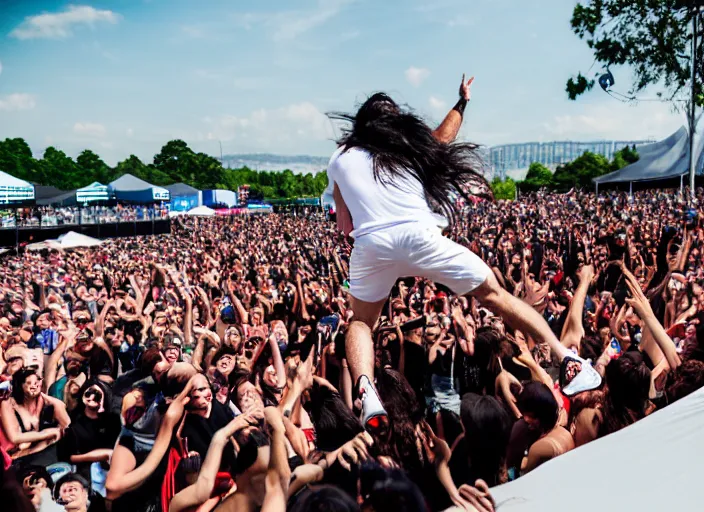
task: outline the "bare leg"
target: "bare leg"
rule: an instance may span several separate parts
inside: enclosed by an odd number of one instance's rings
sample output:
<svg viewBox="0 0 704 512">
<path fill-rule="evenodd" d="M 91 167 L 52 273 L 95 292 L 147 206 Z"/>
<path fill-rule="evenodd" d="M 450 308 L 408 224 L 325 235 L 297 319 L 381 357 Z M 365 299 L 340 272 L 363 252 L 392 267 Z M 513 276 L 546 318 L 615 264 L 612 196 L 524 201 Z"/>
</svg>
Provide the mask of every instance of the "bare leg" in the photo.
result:
<svg viewBox="0 0 704 512">
<path fill-rule="evenodd" d="M 346 341 L 345 351 L 353 384 L 355 388 L 355 395 L 358 400 L 361 413 L 360 419 L 365 428 L 374 435 L 386 436 L 390 433 L 388 416 L 374 387 L 374 349 L 372 331 L 386 300 L 375 303 L 369 303 L 353 299 L 352 304 L 354 318 L 348 330 Z"/>
<path fill-rule="evenodd" d="M 374 369 L 374 349 L 372 335 L 372 331 L 378 319 L 386 300 L 375 303 L 364 302 L 353 298 L 352 305 L 354 316 L 347 333 L 345 351 L 353 384 L 354 386 L 363 374 L 373 381 Z"/>
<path fill-rule="evenodd" d="M 510 294 L 506 290 L 501 288 L 493 274 L 490 274 L 484 283 L 470 294 L 475 297 L 494 313 L 499 315 L 513 328 L 528 334 L 536 340 L 548 344 L 560 361 L 570 353 L 567 348 L 561 344 L 544 319 L 534 308 Z"/>
</svg>

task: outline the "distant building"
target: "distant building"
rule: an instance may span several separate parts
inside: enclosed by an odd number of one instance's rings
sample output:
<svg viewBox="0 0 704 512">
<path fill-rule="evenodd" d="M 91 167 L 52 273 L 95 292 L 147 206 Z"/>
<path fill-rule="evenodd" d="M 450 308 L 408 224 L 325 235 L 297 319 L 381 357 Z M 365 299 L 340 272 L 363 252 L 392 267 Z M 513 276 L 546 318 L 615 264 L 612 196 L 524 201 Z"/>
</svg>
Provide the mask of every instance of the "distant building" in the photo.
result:
<svg viewBox="0 0 704 512">
<path fill-rule="evenodd" d="M 512 175 L 517 174 L 511 171 L 525 170 L 534 162 L 538 162 L 553 170 L 560 165 L 573 161 L 587 151 L 602 155 L 609 159 L 613 158 L 614 153 L 627 146 L 638 146 L 655 142 L 651 140 L 634 140 L 632 141 L 595 141 L 589 142 L 567 141 L 558 141 L 541 143 L 535 142 L 500 145 L 489 148 L 488 166 L 487 170 L 490 178 L 497 177 L 506 178 L 507 174 Z"/>
</svg>

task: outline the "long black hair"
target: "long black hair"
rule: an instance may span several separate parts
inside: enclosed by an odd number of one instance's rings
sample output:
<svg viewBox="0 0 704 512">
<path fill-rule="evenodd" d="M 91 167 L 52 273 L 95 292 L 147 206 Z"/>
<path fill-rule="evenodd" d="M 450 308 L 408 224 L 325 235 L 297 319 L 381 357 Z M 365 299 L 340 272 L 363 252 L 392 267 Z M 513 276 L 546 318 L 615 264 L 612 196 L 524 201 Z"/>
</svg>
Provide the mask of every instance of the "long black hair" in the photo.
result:
<svg viewBox="0 0 704 512">
<path fill-rule="evenodd" d="M 325 386 L 315 383 L 310 390 L 310 399 L 305 406 L 305 410 L 309 413 L 316 430 L 316 443 L 319 450 L 326 451 L 333 451 L 352 439 L 364 430 L 361 424 L 344 402 L 340 394 Z"/>
<path fill-rule="evenodd" d="M 342 129 L 344 133 L 336 143 L 347 150 L 356 147 L 366 151 L 372 156 L 375 178 L 379 183 L 390 184 L 394 177 L 412 177 L 420 181 L 431 205 L 440 210 L 450 221 L 455 218 L 455 209 L 450 194 L 458 194 L 468 201 L 470 193 L 487 198 L 493 197 L 487 182 L 480 172 L 481 160 L 477 144 L 456 142 L 445 144 L 436 139 L 431 128 L 408 108 L 402 109 L 386 93 L 375 93 L 361 106 L 355 115 L 340 113 L 329 113 L 328 118 L 352 124 Z"/>
</svg>

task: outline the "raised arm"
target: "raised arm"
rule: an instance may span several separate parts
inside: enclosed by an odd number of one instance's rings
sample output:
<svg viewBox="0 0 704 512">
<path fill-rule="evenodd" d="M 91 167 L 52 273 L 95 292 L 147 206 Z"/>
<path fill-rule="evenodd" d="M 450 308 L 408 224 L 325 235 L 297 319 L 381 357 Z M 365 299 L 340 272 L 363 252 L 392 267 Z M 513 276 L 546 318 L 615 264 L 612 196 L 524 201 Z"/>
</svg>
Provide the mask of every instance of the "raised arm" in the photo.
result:
<svg viewBox="0 0 704 512">
<path fill-rule="evenodd" d="M 586 265 L 577 273 L 580 281 L 573 298 L 568 315 L 561 334 L 561 343 L 569 349 L 574 348 L 579 349 L 581 341 L 584 336 L 583 315 L 584 305 L 587 295 L 589 287 L 594 276 L 594 268 L 590 265 Z"/>
<path fill-rule="evenodd" d="M 446 116 L 437 129 L 433 131 L 433 136 L 440 142 L 447 144 L 453 142 L 456 138 L 462 123 L 464 111 L 467 104 L 471 98 L 470 88 L 474 80 L 474 76 L 465 82 L 465 75 L 463 74 L 459 93 L 460 97 L 458 101 Z"/>
<path fill-rule="evenodd" d="M 256 424 L 257 420 L 251 415 L 241 414 L 227 425 L 216 432 L 211 439 L 207 454 L 201 468 L 196 482 L 180 491 L 174 496 L 169 505 L 169 512 L 178 512 L 199 506 L 208 500 L 214 487 L 217 474 L 221 463 L 223 451 L 227 445 L 231 436 L 243 428 Z"/>
<path fill-rule="evenodd" d="M 270 454 L 269 465 L 265 479 L 265 486 L 266 492 L 262 506 L 262 512 L 285 512 L 286 508 L 287 495 L 291 474 L 287 455 L 285 431 L 282 415 L 278 409 L 273 407 L 267 407 L 265 411 L 266 420 L 271 430 Z"/>
<path fill-rule="evenodd" d="M 149 476 L 155 471 L 169 447 L 175 426 L 179 423 L 183 415 L 185 405 L 190 401 L 189 394 L 194 385 L 192 378 L 176 399 L 172 402 L 163 419 L 153 447 L 146 459 L 141 465 L 135 468 L 135 458 L 131 451 L 125 447 L 118 444 L 114 451 L 110 470 L 107 476 L 106 487 L 108 499 L 116 499 L 124 494 L 140 487 Z"/>
<path fill-rule="evenodd" d="M 675 344 L 657 319 L 646 297 L 643 293 L 637 280 L 629 270 L 623 266 L 622 268 L 626 278 L 626 283 L 632 297 L 625 300 L 644 322 L 646 326 L 650 331 L 655 341 L 662 351 L 671 369 L 674 370 L 681 364 L 681 360 L 676 350 Z"/>
</svg>

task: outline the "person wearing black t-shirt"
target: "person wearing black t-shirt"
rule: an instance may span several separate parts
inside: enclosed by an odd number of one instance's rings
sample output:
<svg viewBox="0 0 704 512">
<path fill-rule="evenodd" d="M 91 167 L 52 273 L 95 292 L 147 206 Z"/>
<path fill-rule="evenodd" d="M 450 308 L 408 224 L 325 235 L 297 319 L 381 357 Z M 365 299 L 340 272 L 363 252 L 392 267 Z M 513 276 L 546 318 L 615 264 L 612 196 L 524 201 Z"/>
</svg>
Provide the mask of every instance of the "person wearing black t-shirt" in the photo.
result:
<svg viewBox="0 0 704 512">
<path fill-rule="evenodd" d="M 80 398 L 79 405 L 73 416 L 72 421 L 58 445 L 59 459 L 76 465 L 78 474 L 90 481 L 91 477 L 90 466 L 95 462 L 106 464 L 112 454 L 112 450 L 121 428 L 119 416 L 106 409 L 111 400 L 109 388 L 102 382 L 95 380 L 86 383 L 79 394 Z"/>
<path fill-rule="evenodd" d="M 232 420 L 234 416 L 230 408 L 213 399 L 213 394 L 207 378 L 202 374 L 195 377 L 192 390 L 190 394 L 190 402 L 187 408 L 188 413 L 184 420 L 180 435 L 189 452 L 196 452 L 201 456 L 201 461 L 205 460 L 212 437 L 217 431 L 225 426 Z M 224 471 L 234 466 L 234 452 L 230 450 L 224 452 L 221 467 Z"/>
</svg>

